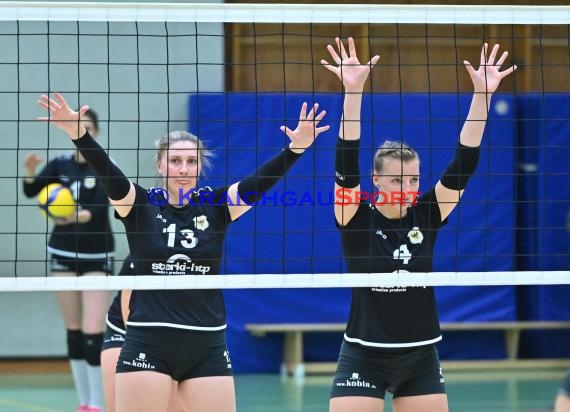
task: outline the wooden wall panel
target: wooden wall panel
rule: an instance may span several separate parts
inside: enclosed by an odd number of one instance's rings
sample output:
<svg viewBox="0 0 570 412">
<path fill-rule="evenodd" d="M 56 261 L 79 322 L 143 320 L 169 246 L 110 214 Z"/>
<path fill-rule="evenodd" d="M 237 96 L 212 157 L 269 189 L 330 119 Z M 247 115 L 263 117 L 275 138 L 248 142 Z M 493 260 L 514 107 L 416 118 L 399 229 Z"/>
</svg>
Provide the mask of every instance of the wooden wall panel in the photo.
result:
<svg viewBox="0 0 570 412">
<path fill-rule="evenodd" d="M 380 54 L 381 58 L 367 85 L 368 90 L 387 92 L 451 92 L 472 90 L 472 84 L 462 62 L 467 59 L 474 65 L 479 65 L 480 50 L 484 41 L 501 44 L 501 50 L 509 50 L 508 64 L 516 63 L 520 69 L 501 85 L 501 91 L 570 91 L 570 26 L 449 25 L 343 24 L 227 24 L 226 31 L 227 88 L 232 91 L 260 91 L 321 92 L 341 90 L 340 83 L 334 75 L 321 66 L 321 59 L 331 60 L 325 46 L 333 43 L 335 36 L 355 37 L 361 62 L 367 61 L 372 54 Z"/>
</svg>

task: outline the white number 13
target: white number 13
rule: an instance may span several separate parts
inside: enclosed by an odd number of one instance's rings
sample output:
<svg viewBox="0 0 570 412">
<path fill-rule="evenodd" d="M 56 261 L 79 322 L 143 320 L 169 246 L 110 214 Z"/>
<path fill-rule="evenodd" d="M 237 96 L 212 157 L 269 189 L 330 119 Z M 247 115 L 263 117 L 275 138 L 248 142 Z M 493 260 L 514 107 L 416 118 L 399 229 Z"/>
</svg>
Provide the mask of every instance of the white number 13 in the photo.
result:
<svg viewBox="0 0 570 412">
<path fill-rule="evenodd" d="M 198 244 L 198 239 L 194 236 L 194 232 L 189 229 L 184 229 L 179 232 L 184 236 L 185 240 L 181 240 L 181 245 L 186 248 L 193 248 Z M 163 233 L 168 233 L 168 237 L 167 246 L 170 247 L 174 247 L 175 243 L 176 224 L 172 223 L 167 228 L 163 228 Z"/>
</svg>

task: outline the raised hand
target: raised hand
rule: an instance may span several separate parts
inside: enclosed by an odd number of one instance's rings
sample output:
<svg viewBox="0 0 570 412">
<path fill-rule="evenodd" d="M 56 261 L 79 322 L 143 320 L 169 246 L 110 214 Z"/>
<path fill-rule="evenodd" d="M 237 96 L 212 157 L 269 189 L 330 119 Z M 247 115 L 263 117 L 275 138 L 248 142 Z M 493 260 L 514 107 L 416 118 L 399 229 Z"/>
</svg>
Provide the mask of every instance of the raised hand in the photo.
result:
<svg viewBox="0 0 570 412">
<path fill-rule="evenodd" d="M 37 120 L 48 121 L 54 124 L 68 134 L 70 138 L 74 140 L 79 138 L 85 134 L 86 130 L 80 120 L 90 107 L 86 106 L 83 106 L 77 111 L 72 110 L 66 101 L 60 93 L 55 93 L 55 100 L 54 100 L 43 94 L 38 102 L 38 104 L 48 112 L 48 116 L 38 118 Z"/>
<path fill-rule="evenodd" d="M 26 157 L 24 161 L 24 167 L 31 172 L 34 173 L 38 165 L 42 162 L 42 158 L 35 154 L 36 153 L 31 153 L 26 156 Z"/>
<path fill-rule="evenodd" d="M 515 64 L 507 69 L 500 71 L 501 66 L 505 61 L 508 55 L 508 51 L 504 51 L 495 64 L 495 60 L 499 49 L 499 44 L 495 44 L 489 55 L 488 53 L 488 45 L 486 42 L 481 50 L 480 65 L 476 71 L 468 60 L 463 62 L 470 76 L 474 86 L 474 93 L 491 93 L 495 92 L 503 78 L 511 74 L 518 68 Z"/>
<path fill-rule="evenodd" d="M 329 125 L 318 127 L 319 122 L 323 119 L 326 113 L 324 110 L 317 114 L 319 105 L 316 102 L 308 114 L 307 109 L 308 105 L 305 101 L 302 105 L 299 118 L 299 122 L 296 129 L 292 130 L 285 126 L 281 126 L 280 129 L 290 138 L 291 142 L 289 146 L 291 150 L 297 153 L 302 153 L 307 148 L 311 146 L 319 134 L 329 129 Z"/>
<path fill-rule="evenodd" d="M 379 55 L 375 55 L 372 59 L 365 64 L 360 63 L 357 55 L 354 41 L 352 37 L 348 37 L 348 55 L 341 40 L 337 37 L 335 39 L 338 50 L 338 53 L 332 45 L 328 45 L 327 48 L 336 66 L 329 63 L 325 60 L 321 60 L 321 64 L 336 75 L 342 82 L 346 91 L 362 91 L 366 80 L 372 68 L 380 59 Z"/>
</svg>

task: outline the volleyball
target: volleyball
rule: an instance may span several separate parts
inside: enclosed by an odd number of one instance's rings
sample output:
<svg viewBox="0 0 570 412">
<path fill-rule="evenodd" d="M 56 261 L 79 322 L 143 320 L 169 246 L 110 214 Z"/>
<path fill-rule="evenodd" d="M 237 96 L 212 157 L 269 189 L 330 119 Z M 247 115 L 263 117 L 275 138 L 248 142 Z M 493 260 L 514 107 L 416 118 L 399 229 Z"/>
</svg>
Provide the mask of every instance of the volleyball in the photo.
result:
<svg viewBox="0 0 570 412">
<path fill-rule="evenodd" d="M 53 183 L 44 187 L 37 196 L 39 207 L 44 213 L 53 218 L 65 218 L 71 216 L 76 210 L 76 202 L 70 189 L 58 183 Z"/>
</svg>

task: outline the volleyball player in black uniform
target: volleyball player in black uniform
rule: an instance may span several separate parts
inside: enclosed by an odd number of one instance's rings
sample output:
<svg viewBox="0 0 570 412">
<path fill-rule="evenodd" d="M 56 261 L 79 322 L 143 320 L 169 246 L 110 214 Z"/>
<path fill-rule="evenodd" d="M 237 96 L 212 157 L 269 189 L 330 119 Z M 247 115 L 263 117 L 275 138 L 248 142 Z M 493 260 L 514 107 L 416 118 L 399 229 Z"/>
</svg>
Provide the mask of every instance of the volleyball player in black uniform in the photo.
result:
<svg viewBox="0 0 570 412">
<path fill-rule="evenodd" d="M 107 313 L 106 322 L 106 328 L 101 351 L 101 363 L 103 379 L 103 386 L 105 398 L 106 412 L 115 412 L 115 385 L 116 367 L 126 334 L 126 328 L 124 320 L 128 315 L 123 315 L 122 294 L 120 290 L 116 295 L 111 304 Z M 180 412 L 184 410 L 177 392 L 173 390 L 166 412 Z M 127 256 L 119 272 L 119 276 L 125 275 L 130 276 L 134 275 L 134 266 L 130 256 Z M 125 303 L 126 313 L 128 313 L 128 304 Z"/>
<path fill-rule="evenodd" d="M 50 183 L 59 183 L 71 189 L 78 206 L 77 212 L 68 218 L 56 218 L 47 249 L 51 255 L 50 268 L 52 275 L 57 276 L 105 275 L 113 273 L 113 263 L 114 243 L 108 215 L 108 199 L 99 180 L 80 153 L 64 154 L 52 160 L 36 175 L 36 168 L 42 161 L 34 152 L 27 156 L 25 162 L 24 193 L 28 197 L 37 196 L 41 189 Z M 96 412 L 104 405 L 101 384 L 100 351 L 103 338 L 104 318 L 108 304 L 108 293 L 104 291 L 67 291 L 57 293 L 67 332 L 67 343 L 72 373 L 80 404 L 77 410 L 83 412 Z M 95 136 L 99 133 L 97 114 L 90 110 L 82 115 L 82 125 Z"/>
<path fill-rule="evenodd" d="M 555 402 L 554 412 L 570 412 L 570 372 L 566 374 L 566 375 L 561 383 Z"/>
<path fill-rule="evenodd" d="M 76 112 L 69 107 L 61 95 L 56 94 L 56 101 L 42 95 L 39 104 L 50 113 L 48 119 L 66 132 L 101 178 L 110 200 L 125 226 L 135 273 L 143 275 L 215 275 L 219 272 L 225 235 L 229 224 L 251 208 L 251 204 L 282 177 L 300 156 L 328 126 L 317 127 L 326 112 L 317 113 L 317 104 L 307 114 L 307 103 L 302 105 L 298 127 L 294 130 L 280 128 L 292 140 L 289 146 L 250 176 L 229 186 L 213 190 L 209 188 L 196 189 L 198 177 L 207 159 L 207 152 L 198 138 L 186 132 L 172 132 L 158 142 L 156 166 L 163 179 L 166 192 L 145 189 L 129 181 L 77 121 L 87 106 Z M 220 290 L 173 290 L 151 291 L 132 291 L 126 337 L 117 367 L 116 386 L 116 406 L 118 411 L 155 412 L 165 410 L 172 388 L 172 380 L 176 381 L 185 410 L 197 411 L 235 411 L 235 396 L 231 365 L 225 337 L 226 322 L 223 298 Z M 157 205 L 168 197 L 169 203 Z"/>
<path fill-rule="evenodd" d="M 371 69 L 380 59 L 376 55 L 366 64 L 359 64 L 353 39 L 348 40 L 348 54 L 338 37 L 336 47 L 327 46 L 335 65 L 322 60 L 323 65 L 338 76 L 345 89 L 343 112 L 336 152 L 335 219 L 340 230 L 344 254 L 349 273 L 428 272 L 432 270 L 433 249 L 438 229 L 458 203 L 469 178 L 475 171 L 491 96 L 503 78 L 516 68 L 498 71 L 508 55 L 505 51 L 495 64 L 498 44 L 488 53 L 487 43 L 482 50 L 479 70 L 475 70 L 468 61 L 463 62 L 473 82 L 475 91 L 468 116 L 461 133 L 455 157 L 437 185 L 416 199 L 419 188 L 419 161 L 417 153 L 402 142 L 385 142 L 374 156 L 373 185 L 383 196 L 370 202 L 360 201 L 359 147 L 361 101 L 365 82 Z M 350 314 L 331 391 L 330 412 L 357 411 L 362 412 L 383 411 L 386 390 L 393 394 L 393 410 L 399 412 L 448 411 L 448 404 L 435 343 L 442 339 L 433 288 L 419 287 L 353 288 Z"/>
</svg>

